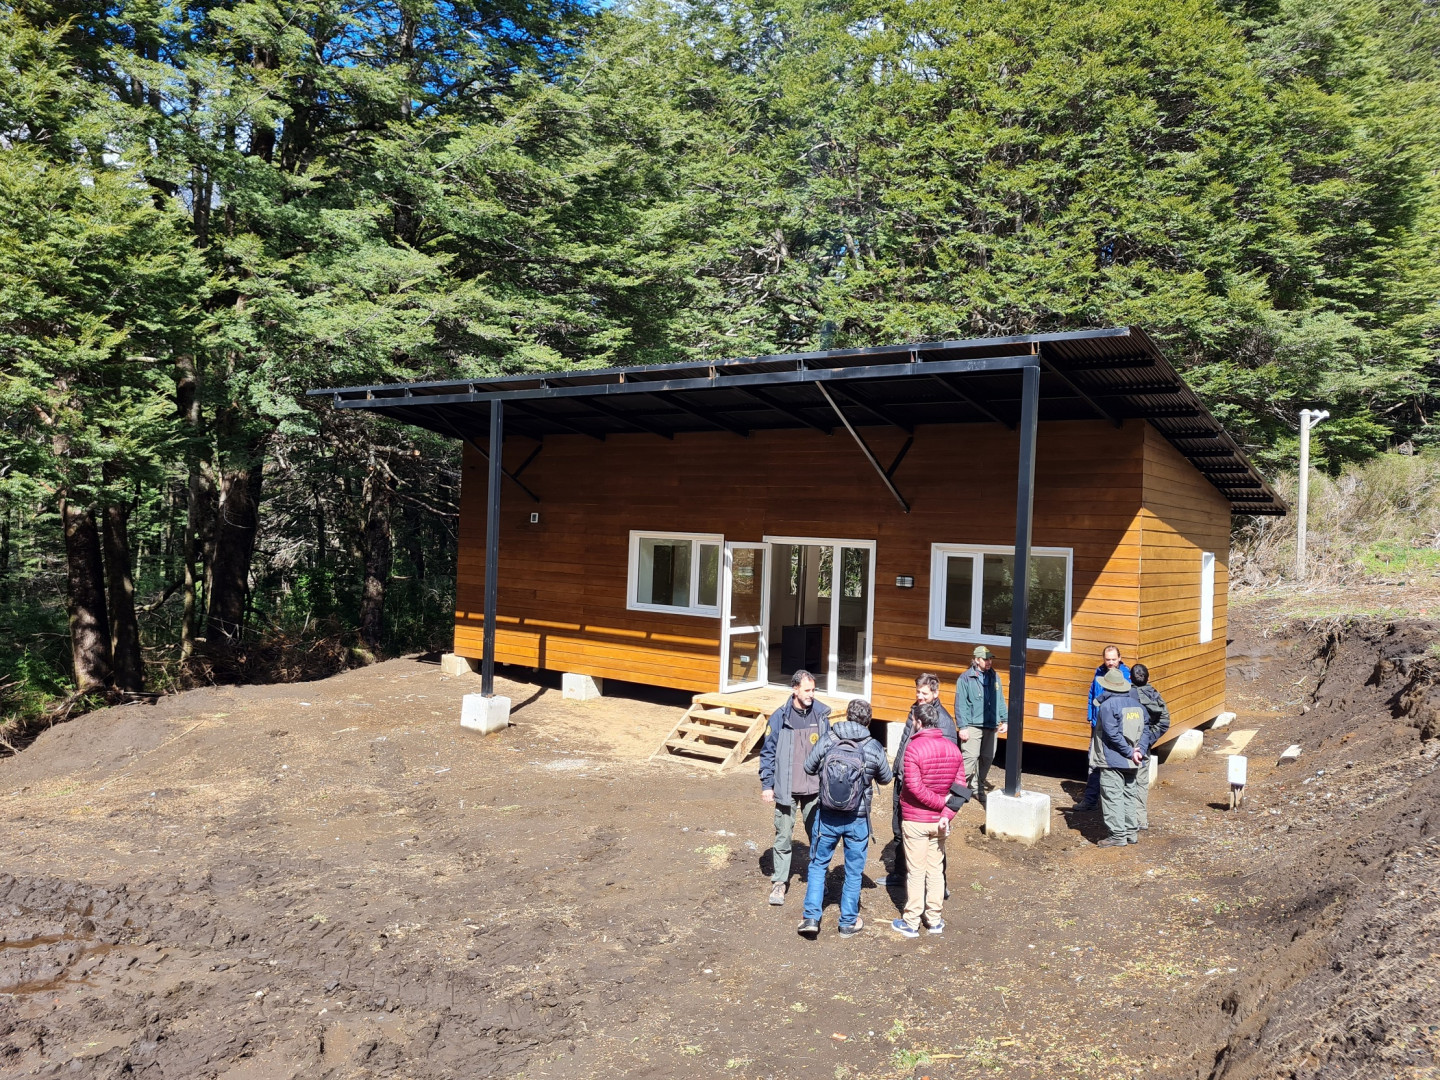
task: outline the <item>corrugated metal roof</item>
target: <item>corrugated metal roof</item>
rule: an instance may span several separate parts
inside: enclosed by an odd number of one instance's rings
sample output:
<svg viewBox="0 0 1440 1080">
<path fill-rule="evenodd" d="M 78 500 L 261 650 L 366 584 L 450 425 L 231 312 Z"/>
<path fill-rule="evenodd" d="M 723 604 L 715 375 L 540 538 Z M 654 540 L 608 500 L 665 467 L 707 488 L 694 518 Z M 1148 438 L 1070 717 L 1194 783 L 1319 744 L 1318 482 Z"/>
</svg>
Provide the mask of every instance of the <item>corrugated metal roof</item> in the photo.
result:
<svg viewBox="0 0 1440 1080">
<path fill-rule="evenodd" d="M 649 432 L 669 437 L 681 432 L 726 430 L 742 435 L 752 430 L 806 427 L 829 431 L 839 426 L 835 411 L 815 383 L 828 389 L 853 426 L 890 425 L 910 431 L 923 424 L 998 422 L 1013 427 L 1018 420 L 1020 393 L 1018 365 L 1040 363 L 1040 421 L 1104 418 L 1116 422 L 1141 418 L 1153 424 L 1242 514 L 1285 514 L 1285 505 L 1141 328 L 1109 329 L 740 358 L 725 361 L 524 374 L 483 379 L 403 383 L 315 390 L 309 393 L 331 397 L 336 407 L 365 409 L 447 435 L 480 440 L 488 429 L 488 403 L 496 398 L 506 403 L 506 431 L 538 438 L 553 434 L 579 434 L 601 439 L 610 434 Z"/>
</svg>

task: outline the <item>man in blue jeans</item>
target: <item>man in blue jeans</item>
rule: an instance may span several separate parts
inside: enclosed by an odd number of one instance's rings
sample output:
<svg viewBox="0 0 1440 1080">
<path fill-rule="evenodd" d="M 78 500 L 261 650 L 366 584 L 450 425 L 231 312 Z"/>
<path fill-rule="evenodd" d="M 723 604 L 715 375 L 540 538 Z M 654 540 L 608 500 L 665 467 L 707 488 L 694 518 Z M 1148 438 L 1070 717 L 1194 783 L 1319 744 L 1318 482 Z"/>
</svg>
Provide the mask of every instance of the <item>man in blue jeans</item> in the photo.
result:
<svg viewBox="0 0 1440 1080">
<path fill-rule="evenodd" d="M 868 734 L 872 713 L 869 702 L 856 699 L 848 703 L 845 720 L 835 723 L 813 748 L 802 765 L 806 774 L 820 776 L 819 807 L 808 873 L 803 918 L 797 929 L 801 935 L 813 938 L 819 933 L 826 875 L 837 844 L 843 844 L 845 873 L 840 906 L 839 936 L 851 937 L 864 927 L 859 912 L 861 886 L 871 833 L 869 817 L 874 783 L 888 784 L 894 779 L 882 745 Z"/>
</svg>

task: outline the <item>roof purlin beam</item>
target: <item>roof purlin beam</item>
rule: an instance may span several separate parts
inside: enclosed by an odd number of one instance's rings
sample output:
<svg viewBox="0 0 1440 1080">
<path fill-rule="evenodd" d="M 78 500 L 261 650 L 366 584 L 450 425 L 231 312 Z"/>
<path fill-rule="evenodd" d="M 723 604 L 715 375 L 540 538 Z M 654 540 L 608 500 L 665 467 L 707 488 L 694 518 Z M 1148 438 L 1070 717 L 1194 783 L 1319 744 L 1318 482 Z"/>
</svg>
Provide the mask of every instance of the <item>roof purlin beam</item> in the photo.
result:
<svg viewBox="0 0 1440 1080">
<path fill-rule="evenodd" d="M 321 391 L 331 395 L 336 408 L 365 408 L 382 409 L 390 407 L 477 403 L 499 398 L 507 402 L 576 397 L 605 397 L 634 393 L 699 391 L 729 388 L 746 389 L 819 382 L 912 377 L 918 374 L 978 374 L 1019 370 L 1034 363 L 1033 354 L 952 360 L 923 361 L 863 367 L 813 368 L 733 375 L 718 373 L 710 377 L 569 386 L 536 386 L 523 389 L 492 391 L 477 390 L 453 394 L 377 394 L 367 389 L 365 397 L 345 398 L 343 394 L 361 392 L 342 390 Z"/>
<path fill-rule="evenodd" d="M 1009 429 L 1014 430 L 1015 424 L 1006 420 L 987 407 L 981 404 L 954 385 L 950 379 L 938 374 L 930 373 L 931 379 L 936 383 L 949 392 L 952 397 L 973 408 Z"/>
<path fill-rule="evenodd" d="M 508 403 L 526 415 L 541 422 L 551 423 L 567 431 L 601 441 L 605 441 L 605 434 L 597 433 L 569 422 L 562 418 L 551 416 L 529 407 L 522 402 L 512 401 Z"/>
<path fill-rule="evenodd" d="M 775 354 L 718 361 L 675 364 L 643 365 L 586 372 L 587 377 L 616 376 L 634 380 L 637 375 L 664 374 L 678 368 L 707 368 L 712 371 L 780 362 L 795 363 L 802 367 L 809 362 L 846 357 L 893 356 L 908 354 L 908 363 L 915 363 L 920 354 L 942 356 L 955 350 L 976 350 L 1030 346 L 1023 352 L 980 353 L 974 360 L 983 361 L 999 358 L 1019 361 L 1021 366 L 1048 342 L 1077 342 L 1130 337 L 1134 331 L 1128 328 L 1114 328 L 1032 335 L 917 343 L 904 346 L 882 346 L 792 354 Z M 414 382 L 405 385 L 414 390 L 482 383 L 492 386 L 543 379 L 543 375 L 513 375 L 498 377 L 488 381 L 480 379 Z M 394 391 L 398 384 L 377 384 L 368 386 L 314 389 L 307 391 L 307 397 L 373 391 Z M 554 373 L 554 377 L 579 377 Z M 922 362 L 931 366 L 936 362 L 927 360 Z M 1145 362 L 1155 363 L 1152 356 Z"/>
<path fill-rule="evenodd" d="M 906 514 L 910 513 L 910 506 L 895 486 L 891 477 L 881 465 L 868 445 L 852 425 L 823 383 L 816 383 L 817 388 L 855 441 L 864 455 Z"/>
<path fill-rule="evenodd" d="M 658 428 L 608 405 L 590 398 L 586 398 L 581 401 L 585 406 L 617 420 L 642 430 L 673 441 L 674 434 Z"/>
<path fill-rule="evenodd" d="M 797 410 L 779 403 L 769 395 L 760 390 L 750 387 L 738 387 L 743 393 L 761 402 L 770 408 L 806 426 L 818 431 L 827 436 L 831 434 L 832 429 L 809 419 Z"/>
<path fill-rule="evenodd" d="M 705 411 L 687 404 L 674 395 L 666 396 L 652 393 L 652 397 L 670 407 L 676 408 L 716 427 L 733 433 L 743 438 L 748 438 L 750 433 L 748 429 L 728 423 Z"/>
<path fill-rule="evenodd" d="M 1123 421 L 1098 403 L 1092 396 L 1078 386 L 1063 372 L 1058 369 L 1042 356 L 1041 361 L 1045 369 L 1056 376 L 1075 394 L 1088 404 L 1097 413 L 1103 418 L 1109 420 L 1117 428 L 1123 427 Z"/>
</svg>

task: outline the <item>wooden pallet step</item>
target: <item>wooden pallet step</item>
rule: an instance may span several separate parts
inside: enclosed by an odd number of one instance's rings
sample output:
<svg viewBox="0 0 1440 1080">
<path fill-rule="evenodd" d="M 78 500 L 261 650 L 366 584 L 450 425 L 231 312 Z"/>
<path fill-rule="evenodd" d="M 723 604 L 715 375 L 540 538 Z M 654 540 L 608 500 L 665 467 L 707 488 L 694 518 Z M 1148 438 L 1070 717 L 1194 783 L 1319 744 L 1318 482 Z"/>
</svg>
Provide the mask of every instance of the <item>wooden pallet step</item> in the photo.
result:
<svg viewBox="0 0 1440 1080">
<path fill-rule="evenodd" d="M 723 773 L 726 767 L 725 762 L 713 760 L 691 755 L 678 751 L 672 751 L 663 756 L 663 760 L 683 765 L 690 768 L 700 769 Z"/>
<path fill-rule="evenodd" d="M 737 712 L 744 712 L 756 715 L 767 714 L 772 710 L 773 706 L 767 705 L 738 702 L 729 694 L 696 694 L 692 704 L 718 706 Z"/>
<path fill-rule="evenodd" d="M 715 739 L 728 741 L 732 746 L 744 739 L 747 729 L 738 730 L 730 728 L 719 728 L 712 724 L 682 723 L 675 728 L 675 732 L 683 732 Z"/>
<path fill-rule="evenodd" d="M 666 740 L 665 745 L 673 749 L 682 750 L 721 761 L 729 757 L 732 752 L 732 747 L 717 746 L 679 738 L 671 738 Z"/>
<path fill-rule="evenodd" d="M 694 694 L 692 704 L 651 758 L 678 762 L 687 767 L 722 773 L 744 761 L 764 736 L 768 714 L 782 700 L 767 694 L 753 696 L 719 693 Z"/>
<path fill-rule="evenodd" d="M 735 715 L 714 709 L 692 708 L 687 715 L 690 719 L 704 719 L 714 724 L 745 730 L 749 729 L 755 721 L 756 717 L 745 715 Z"/>
<path fill-rule="evenodd" d="M 724 772 L 726 765 L 722 762 L 710 761 L 678 753 L 666 753 L 658 756 L 656 760 L 666 761 L 686 768 L 713 772 L 718 774 Z"/>
<path fill-rule="evenodd" d="M 685 720 L 701 720 L 716 727 L 720 727 L 748 732 L 758 717 L 748 716 L 730 716 L 726 713 L 714 713 L 703 708 L 692 708 L 685 715 Z"/>
</svg>

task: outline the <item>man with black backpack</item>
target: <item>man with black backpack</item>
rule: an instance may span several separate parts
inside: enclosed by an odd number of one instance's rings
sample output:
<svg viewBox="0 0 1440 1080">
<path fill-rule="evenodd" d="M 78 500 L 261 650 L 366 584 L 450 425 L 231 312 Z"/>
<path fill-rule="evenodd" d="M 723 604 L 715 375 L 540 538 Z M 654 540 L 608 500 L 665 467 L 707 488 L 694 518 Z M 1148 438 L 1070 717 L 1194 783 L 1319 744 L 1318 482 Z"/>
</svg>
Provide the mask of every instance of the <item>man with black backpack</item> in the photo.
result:
<svg viewBox="0 0 1440 1080">
<path fill-rule="evenodd" d="M 797 932 L 813 939 L 819 932 L 826 875 L 837 844 L 843 843 L 845 875 L 840 904 L 839 936 L 851 937 L 864 927 L 859 914 L 861 883 L 871 833 L 869 817 L 873 783 L 889 784 L 893 777 L 883 746 L 868 733 L 872 714 L 869 702 L 857 699 L 848 703 L 845 720 L 835 723 L 814 747 L 803 763 L 804 772 L 820 777 L 819 808 L 808 873 L 803 917 Z"/>
</svg>

